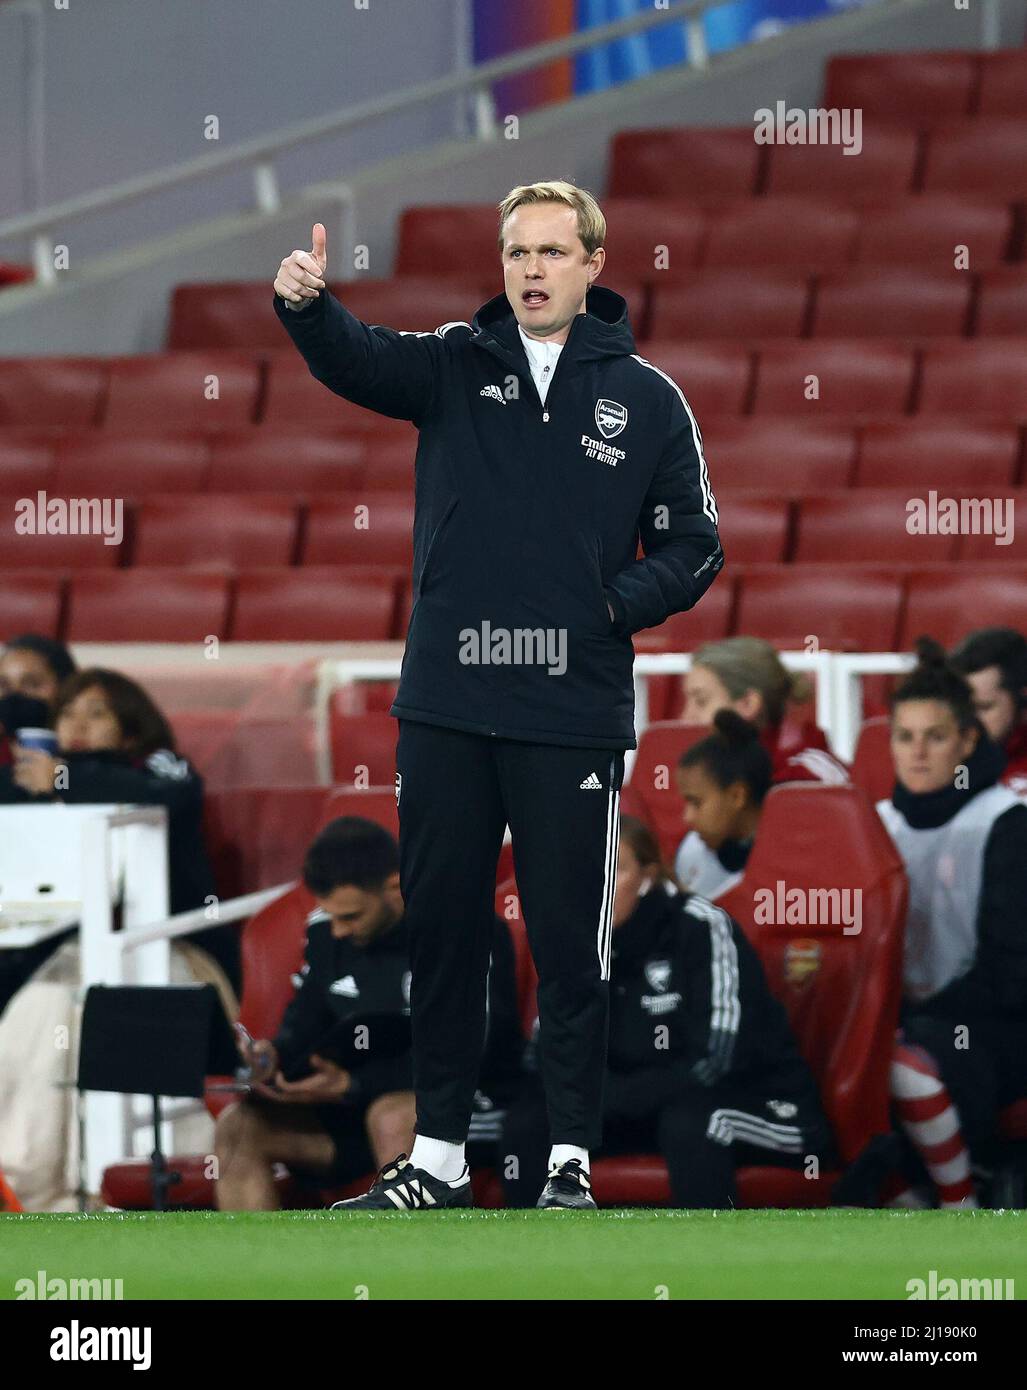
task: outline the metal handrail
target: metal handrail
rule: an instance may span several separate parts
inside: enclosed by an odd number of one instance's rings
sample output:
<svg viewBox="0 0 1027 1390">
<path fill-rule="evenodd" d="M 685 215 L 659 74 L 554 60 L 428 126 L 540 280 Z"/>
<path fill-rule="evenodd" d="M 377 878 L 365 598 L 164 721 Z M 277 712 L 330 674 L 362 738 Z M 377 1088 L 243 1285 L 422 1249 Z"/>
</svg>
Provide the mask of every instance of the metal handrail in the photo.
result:
<svg viewBox="0 0 1027 1390">
<path fill-rule="evenodd" d="M 256 203 L 261 212 L 277 212 L 281 204 L 271 160 L 283 151 L 310 140 L 348 131 L 366 122 L 408 110 L 442 97 L 478 92 L 476 135 L 479 140 L 495 138 L 496 120 L 487 88 L 493 83 L 618 39 L 655 30 L 672 22 L 687 21 L 689 37 L 689 66 L 702 68 L 709 61 L 701 17 L 723 0 L 678 0 L 666 9 L 645 12 L 556 40 L 552 40 L 447 77 L 437 79 L 324 116 L 290 125 L 276 134 L 252 140 L 33 211 L 0 221 L 0 240 L 33 234 L 35 270 L 41 280 L 53 281 L 52 250 L 41 234 L 56 224 L 118 206 L 173 187 L 254 163 Z"/>
</svg>

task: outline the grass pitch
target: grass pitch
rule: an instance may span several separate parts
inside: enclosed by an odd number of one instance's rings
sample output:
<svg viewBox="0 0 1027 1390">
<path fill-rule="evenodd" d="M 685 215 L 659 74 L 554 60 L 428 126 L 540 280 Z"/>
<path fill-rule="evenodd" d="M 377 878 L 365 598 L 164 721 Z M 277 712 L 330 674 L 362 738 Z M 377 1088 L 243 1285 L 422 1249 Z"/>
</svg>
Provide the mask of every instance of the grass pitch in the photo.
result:
<svg viewBox="0 0 1027 1390">
<path fill-rule="evenodd" d="M 1015 1279 L 1019 1298 L 1027 1291 L 1027 1212 L 735 1211 L 718 1213 L 652 1210 L 606 1210 L 595 1213 L 481 1211 L 360 1215 L 329 1212 L 34 1215 L 0 1217 L 0 1298 L 14 1298 L 16 1281 L 45 1269 L 47 1278 L 121 1278 L 125 1299 L 627 1299 L 906 1299 L 906 1281 L 938 1271 L 939 1277 Z"/>
</svg>

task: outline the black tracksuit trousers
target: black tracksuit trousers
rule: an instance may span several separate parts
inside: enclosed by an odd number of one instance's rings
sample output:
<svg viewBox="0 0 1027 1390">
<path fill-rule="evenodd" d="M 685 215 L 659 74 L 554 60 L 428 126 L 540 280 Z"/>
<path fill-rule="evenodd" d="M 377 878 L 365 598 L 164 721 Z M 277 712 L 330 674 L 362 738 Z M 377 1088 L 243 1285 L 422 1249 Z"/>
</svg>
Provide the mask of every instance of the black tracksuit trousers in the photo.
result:
<svg viewBox="0 0 1027 1390">
<path fill-rule="evenodd" d="M 623 774 L 623 751 L 527 743 L 401 719 L 397 751 L 401 886 L 410 941 L 413 1065 L 418 1134 L 459 1144 L 466 1139 L 485 1035 L 487 977 L 497 864 L 506 826 L 510 826 L 521 908 L 539 980 L 539 1065 L 544 1084 L 551 1142 L 594 1147 L 600 1142 L 603 1079 L 607 1044 L 610 946 L 619 832 L 619 797 Z"/>
</svg>

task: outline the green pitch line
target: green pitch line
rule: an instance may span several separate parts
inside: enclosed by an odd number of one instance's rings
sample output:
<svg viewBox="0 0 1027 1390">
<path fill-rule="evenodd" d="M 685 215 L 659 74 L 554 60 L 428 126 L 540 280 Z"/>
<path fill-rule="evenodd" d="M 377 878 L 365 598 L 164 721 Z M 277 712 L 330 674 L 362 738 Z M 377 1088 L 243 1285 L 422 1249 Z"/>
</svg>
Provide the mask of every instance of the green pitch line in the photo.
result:
<svg viewBox="0 0 1027 1390">
<path fill-rule="evenodd" d="M 705 1212 L 612 1210 L 596 1213 L 487 1211 L 369 1215 L 325 1212 L 55 1215 L 0 1216 L 0 1298 L 15 1297 L 15 1281 L 45 1270 L 48 1278 L 121 1278 L 126 1299 L 309 1298 L 345 1299 L 452 1298 L 494 1299 L 545 1298 L 685 1299 L 692 1298 L 907 1298 L 906 1282 L 935 1270 L 941 1278 L 1015 1279 L 1017 1298 L 1027 1296 L 1027 1212 L 920 1213 L 860 1211 Z"/>
</svg>

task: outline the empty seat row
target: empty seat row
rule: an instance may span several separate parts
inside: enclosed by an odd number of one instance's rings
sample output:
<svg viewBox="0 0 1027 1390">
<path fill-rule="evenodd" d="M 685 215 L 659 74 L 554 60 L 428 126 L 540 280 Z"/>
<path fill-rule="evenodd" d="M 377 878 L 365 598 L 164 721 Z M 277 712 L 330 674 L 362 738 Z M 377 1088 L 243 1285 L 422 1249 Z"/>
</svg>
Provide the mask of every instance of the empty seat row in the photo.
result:
<svg viewBox="0 0 1027 1390">
<path fill-rule="evenodd" d="M 799 129 L 802 118 L 793 117 L 783 129 L 770 127 L 757 143 L 757 124 L 731 128 L 655 128 L 620 132 L 612 141 L 608 187 L 612 197 L 672 197 L 685 187 L 693 200 L 709 202 L 754 195 L 800 193 L 811 187 L 855 202 L 913 192 L 989 193 L 1001 198 L 1021 197 L 1027 187 L 1027 123 L 1023 106 L 1013 114 L 954 120 L 952 110 L 944 123 L 896 113 L 893 121 L 861 108 L 859 131 L 852 120 L 852 103 L 829 105 L 836 122 L 827 135 Z M 425 270 L 424 253 L 411 246 L 401 260 L 401 269 Z M 797 138 L 786 144 L 786 132 Z"/>
<path fill-rule="evenodd" d="M 805 417 L 967 413 L 1015 421 L 1027 418 L 1027 335 L 965 340 L 919 340 L 908 334 L 896 339 L 765 339 L 754 345 L 743 339 L 652 340 L 645 345 L 645 357 L 675 378 L 700 414 L 788 414 Z M 157 419 L 171 431 L 236 432 L 257 421 L 258 364 L 226 366 L 227 354 L 199 352 L 148 356 L 114 364 L 67 358 L 11 358 L 0 361 L 0 427 L 80 429 L 100 423 L 114 430 L 142 429 L 151 432 Z M 268 360 L 260 421 L 294 431 L 331 430 L 377 440 L 411 440 L 411 425 L 374 414 L 340 398 L 315 381 L 298 355 L 290 351 Z M 219 380 L 223 392 L 218 400 L 204 398 L 199 383 L 207 376 Z M 99 403 L 106 394 L 106 413 Z"/>
<path fill-rule="evenodd" d="M 257 426 L 220 436 L 74 431 L 59 436 L 26 429 L 0 430 L 0 496 L 28 495 L 40 489 L 55 497 L 103 496 L 143 498 L 151 494 L 208 492 L 216 494 L 266 492 L 286 485 L 303 495 L 396 491 L 412 495 L 416 438 L 373 440 L 320 431 L 301 434 Z M 843 418 L 820 421 L 768 415 L 742 417 L 704 413 L 699 421 L 716 488 L 765 488 L 770 477 L 783 492 L 823 491 L 845 487 L 931 486 L 973 492 L 983 487 L 1011 487 L 1027 483 L 1024 431 L 1016 425 L 956 416 L 926 415 L 855 425 Z"/>
<path fill-rule="evenodd" d="M 813 276 L 800 264 L 750 267 L 712 266 L 702 270 L 690 269 L 663 276 L 653 270 L 648 285 L 625 280 L 622 267 L 612 263 L 608 283 L 626 296 L 635 341 L 675 337 L 879 336 L 905 334 L 918 336 L 1017 334 L 1027 326 L 1027 265 L 1020 263 L 976 271 L 954 267 L 953 241 L 943 246 L 939 268 L 847 265 Z M 257 324 L 268 316 L 264 287 L 226 286 L 181 286 L 175 293 L 180 318 L 173 318 L 170 347 L 191 350 L 252 346 L 281 348 L 278 337 L 265 342 Z M 240 313 L 216 332 L 208 316 L 191 313 L 188 295 L 199 288 L 204 291 L 201 310 L 211 296 L 240 303 Z M 404 328 L 424 321 L 399 309 L 378 321 Z M 356 313 L 349 285 L 334 287 L 344 302 Z M 985 264 L 974 241 L 967 265 Z M 382 282 L 400 292 L 404 281 Z M 471 312 L 471 301 L 464 301 L 463 314 Z M 446 320 L 432 316 L 432 328 Z M 988 255 L 1000 249 L 997 241 L 988 250 Z"/>
<path fill-rule="evenodd" d="M 975 51 L 906 52 L 838 55 L 829 60 L 823 101 L 826 107 L 857 107 L 873 118 L 903 119 L 921 122 L 947 122 L 962 116 L 1023 117 L 1027 104 L 1027 47 L 987 52 Z"/>
<path fill-rule="evenodd" d="M 0 571 L 0 639 L 23 631 L 38 631 L 76 641 L 129 642 L 158 641 L 198 643 L 211 636 L 234 641 L 386 641 L 402 637 L 409 605 L 399 597 L 406 581 L 399 571 L 370 571 L 358 566 L 323 566 L 249 569 L 236 573 L 223 566 L 206 570 L 135 568 L 128 570 L 81 570 L 65 579 L 59 571 Z"/>
<path fill-rule="evenodd" d="M 66 578 L 52 572 L 0 571 L 0 638 L 30 629 L 78 642 L 154 641 L 199 642 L 213 635 L 225 640 L 270 642 L 377 641 L 401 639 L 409 617 L 410 597 L 401 575 L 376 575 L 344 567 L 245 570 L 241 572 L 138 569 L 111 572 L 79 571 Z M 731 563 L 697 607 L 635 637 L 638 652 L 693 650 L 702 643 L 738 633 L 759 636 L 787 649 L 806 649 L 812 635 L 823 649 L 884 651 L 908 649 L 924 631 L 949 644 L 983 622 L 1021 626 L 1027 600 L 1027 564 L 1011 559 L 961 567 L 941 564 L 802 564 Z"/>
<path fill-rule="evenodd" d="M 396 492 L 361 496 L 325 496 L 305 503 L 291 496 L 270 494 L 152 496 L 122 509 L 123 539 L 114 531 L 72 529 L 13 534 L 14 499 L 0 498 L 0 510 L 9 518 L 0 534 L 0 566 L 7 568 L 76 568 L 359 565 L 408 572 L 412 559 L 413 500 Z M 966 484 L 946 495 L 925 478 L 915 493 L 909 488 L 843 490 L 789 497 L 779 490 L 762 492 L 717 485 L 721 500 L 721 533 L 727 553 L 735 563 L 762 561 L 876 561 L 910 563 L 964 559 L 1007 559 L 1017 554 L 1016 525 L 1022 540 L 1027 489 L 982 488 L 973 496 Z M 103 514 L 95 512 L 96 527 L 103 525 Z"/>
</svg>

